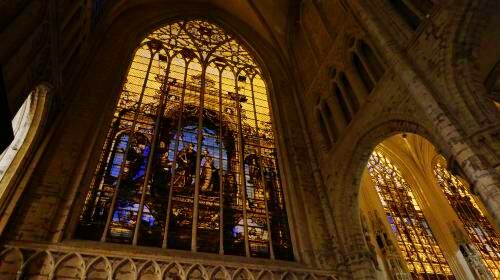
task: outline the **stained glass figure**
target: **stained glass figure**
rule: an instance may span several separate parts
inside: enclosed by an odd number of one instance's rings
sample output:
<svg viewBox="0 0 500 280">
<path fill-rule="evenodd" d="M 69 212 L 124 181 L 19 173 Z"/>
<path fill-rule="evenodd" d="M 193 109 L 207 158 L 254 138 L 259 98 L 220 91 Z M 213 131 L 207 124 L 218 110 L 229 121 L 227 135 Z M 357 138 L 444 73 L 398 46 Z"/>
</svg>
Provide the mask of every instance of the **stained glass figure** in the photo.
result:
<svg viewBox="0 0 500 280">
<path fill-rule="evenodd" d="M 259 68 L 245 48 L 231 35 L 213 24 L 198 19 L 173 23 L 152 32 L 140 45 L 133 60 L 112 120 L 80 219 L 76 234 L 77 238 L 138 245 L 234 255 L 284 259 L 292 260 L 292 248 L 279 170 L 266 86 Z"/>
<path fill-rule="evenodd" d="M 415 198 L 410 186 L 403 177 L 399 169 L 384 155 L 380 152 L 374 151 L 371 156 L 368 163 L 368 170 L 387 216 L 388 220 L 393 232 L 396 236 L 397 241 L 413 279 L 455 279 L 447 262 Z"/>
<path fill-rule="evenodd" d="M 442 189 L 448 201 L 455 211 L 462 222 L 468 234 L 470 241 L 479 253 L 483 262 L 496 279 L 500 279 L 500 238 L 493 226 L 484 214 L 467 187 L 458 177 L 451 174 L 451 172 L 438 162 L 435 165 L 433 171 L 439 185 Z"/>
</svg>

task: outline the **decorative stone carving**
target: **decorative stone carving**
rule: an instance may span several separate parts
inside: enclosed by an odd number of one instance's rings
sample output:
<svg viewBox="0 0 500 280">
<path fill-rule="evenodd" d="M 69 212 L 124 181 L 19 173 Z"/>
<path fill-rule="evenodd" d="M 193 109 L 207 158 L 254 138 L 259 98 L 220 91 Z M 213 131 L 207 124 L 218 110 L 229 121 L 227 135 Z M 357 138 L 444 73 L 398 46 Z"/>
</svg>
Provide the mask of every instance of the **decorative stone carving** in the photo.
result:
<svg viewBox="0 0 500 280">
<path fill-rule="evenodd" d="M 95 254 L 92 250 L 67 248 L 60 246 L 40 249 L 47 246 L 34 247 L 28 246 L 16 246 L 6 245 L 0 255 L 0 279 L 32 278 L 41 279 L 82 279 L 153 280 L 168 280 L 166 279 L 179 280 L 197 279 L 201 280 L 216 279 L 232 280 L 230 279 L 247 280 L 300 280 L 304 279 L 315 280 L 333 280 L 337 279 L 333 272 L 304 269 L 288 266 L 251 265 L 247 266 L 242 263 L 219 262 L 222 264 L 215 265 L 208 259 L 204 261 L 184 259 L 178 261 L 172 257 L 153 256 L 149 259 L 131 256 L 117 256 L 110 252 L 103 254 Z"/>
</svg>

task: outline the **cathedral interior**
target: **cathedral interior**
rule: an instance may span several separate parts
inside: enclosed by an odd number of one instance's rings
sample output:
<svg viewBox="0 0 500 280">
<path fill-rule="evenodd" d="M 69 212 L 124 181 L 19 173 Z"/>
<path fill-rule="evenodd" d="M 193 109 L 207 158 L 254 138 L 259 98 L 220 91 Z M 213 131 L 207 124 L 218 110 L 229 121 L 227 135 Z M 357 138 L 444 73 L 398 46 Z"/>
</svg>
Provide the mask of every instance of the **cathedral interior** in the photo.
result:
<svg viewBox="0 0 500 280">
<path fill-rule="evenodd" d="M 187 279 L 290 280 L 397 279 L 500 279 L 500 0 L 3 0 L 0 9 L 0 279 L 24 280 Z"/>
</svg>

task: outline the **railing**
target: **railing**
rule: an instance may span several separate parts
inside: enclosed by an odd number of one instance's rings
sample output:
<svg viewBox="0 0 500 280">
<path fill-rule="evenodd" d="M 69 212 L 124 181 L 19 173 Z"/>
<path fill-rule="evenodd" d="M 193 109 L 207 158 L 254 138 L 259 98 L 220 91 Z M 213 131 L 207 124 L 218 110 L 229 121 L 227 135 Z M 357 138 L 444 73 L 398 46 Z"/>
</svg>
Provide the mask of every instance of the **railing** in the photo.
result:
<svg viewBox="0 0 500 280">
<path fill-rule="evenodd" d="M 209 254 L 192 254 L 188 252 L 172 252 L 169 256 L 162 249 L 139 247 L 127 247 L 115 244 L 104 244 L 99 242 L 75 241 L 70 244 L 12 243 L 4 246 L 0 256 L 0 279 L 120 279 L 154 279 L 158 280 L 169 279 L 182 280 L 193 279 L 206 280 L 210 279 L 269 280 L 297 280 L 302 279 L 312 280 L 316 279 L 321 280 L 337 279 L 332 271 L 317 270 L 308 268 L 298 263 L 247 258 L 235 256 L 225 256 Z"/>
</svg>

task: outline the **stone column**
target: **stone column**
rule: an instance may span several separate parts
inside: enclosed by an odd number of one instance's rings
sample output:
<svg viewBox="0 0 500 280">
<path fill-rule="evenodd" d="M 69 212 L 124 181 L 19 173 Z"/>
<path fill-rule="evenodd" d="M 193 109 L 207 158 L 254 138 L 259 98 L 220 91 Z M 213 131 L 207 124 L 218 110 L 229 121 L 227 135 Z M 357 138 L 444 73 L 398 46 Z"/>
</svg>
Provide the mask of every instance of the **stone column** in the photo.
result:
<svg viewBox="0 0 500 280">
<path fill-rule="evenodd" d="M 370 9 L 369 4 L 363 0 L 353 0 L 344 2 L 357 17 L 359 21 L 364 27 L 374 40 L 381 53 L 385 55 L 388 65 L 394 67 L 394 72 L 399 74 L 398 77 L 408 90 L 418 104 L 424 111 L 428 117 L 434 124 L 435 132 L 448 146 L 452 154 L 460 165 L 468 179 L 474 187 L 475 191 L 479 195 L 499 226 L 500 222 L 500 178 L 493 168 L 484 163 L 472 148 L 473 143 L 467 140 L 466 136 L 451 119 L 435 99 L 432 93 L 433 89 L 416 70 L 415 66 L 389 31 L 383 22 L 383 19 L 379 17 L 375 14 L 375 10 Z"/>
</svg>

